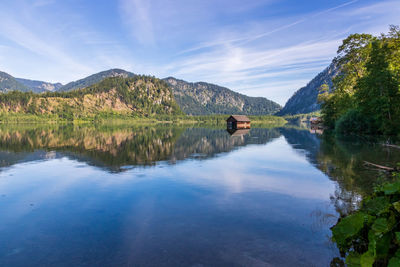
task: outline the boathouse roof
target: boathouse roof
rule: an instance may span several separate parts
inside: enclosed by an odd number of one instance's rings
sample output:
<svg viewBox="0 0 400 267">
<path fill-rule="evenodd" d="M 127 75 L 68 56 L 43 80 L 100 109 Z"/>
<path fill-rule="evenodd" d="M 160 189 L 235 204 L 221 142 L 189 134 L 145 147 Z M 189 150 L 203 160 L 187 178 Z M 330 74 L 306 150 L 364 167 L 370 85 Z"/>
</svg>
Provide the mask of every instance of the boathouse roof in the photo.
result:
<svg viewBox="0 0 400 267">
<path fill-rule="evenodd" d="M 250 120 L 247 116 L 243 115 L 232 115 L 226 120 L 230 120 L 228 119 L 232 118 L 238 122 L 250 122 Z"/>
</svg>

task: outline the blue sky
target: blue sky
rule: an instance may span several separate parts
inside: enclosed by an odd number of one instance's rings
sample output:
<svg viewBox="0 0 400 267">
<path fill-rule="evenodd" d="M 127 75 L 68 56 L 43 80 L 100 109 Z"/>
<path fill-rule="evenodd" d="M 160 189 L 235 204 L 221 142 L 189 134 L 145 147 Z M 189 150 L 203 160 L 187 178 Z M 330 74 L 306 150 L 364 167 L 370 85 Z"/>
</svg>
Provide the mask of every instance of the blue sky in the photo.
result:
<svg viewBox="0 0 400 267">
<path fill-rule="evenodd" d="M 205 81 L 224 86 L 247 95 L 267 97 L 282 104 L 298 89 L 303 86 L 330 63 L 342 39 L 351 33 L 362 32 L 376 34 L 387 31 L 389 24 L 400 24 L 400 0 L 377 1 L 363 0 L 342 1 L 326 0 L 306 1 L 284 0 L 195 0 L 98 0 L 94 1 L 72 0 L 2 0 L 0 4 L 0 70 L 17 77 L 64 83 L 85 77 L 96 72 L 112 68 L 122 68 L 135 73 L 153 75 L 160 78 L 171 76 L 189 81 Z"/>
</svg>

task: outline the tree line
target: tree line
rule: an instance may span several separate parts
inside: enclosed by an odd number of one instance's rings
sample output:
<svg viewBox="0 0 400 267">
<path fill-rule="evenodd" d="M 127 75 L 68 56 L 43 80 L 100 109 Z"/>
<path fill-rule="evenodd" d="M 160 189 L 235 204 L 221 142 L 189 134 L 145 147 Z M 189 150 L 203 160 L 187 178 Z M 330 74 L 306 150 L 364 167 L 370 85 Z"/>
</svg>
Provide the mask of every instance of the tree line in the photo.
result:
<svg viewBox="0 0 400 267">
<path fill-rule="evenodd" d="M 353 34 L 347 37 L 339 48 L 334 62 L 339 68 L 338 74 L 333 80 L 333 85 L 331 89 L 325 84 L 320 89 L 319 100 L 321 104 L 321 113 L 326 126 L 340 133 L 371 134 L 398 135 L 400 127 L 400 27 L 391 25 L 388 33 L 375 36 L 368 34 Z"/>
</svg>

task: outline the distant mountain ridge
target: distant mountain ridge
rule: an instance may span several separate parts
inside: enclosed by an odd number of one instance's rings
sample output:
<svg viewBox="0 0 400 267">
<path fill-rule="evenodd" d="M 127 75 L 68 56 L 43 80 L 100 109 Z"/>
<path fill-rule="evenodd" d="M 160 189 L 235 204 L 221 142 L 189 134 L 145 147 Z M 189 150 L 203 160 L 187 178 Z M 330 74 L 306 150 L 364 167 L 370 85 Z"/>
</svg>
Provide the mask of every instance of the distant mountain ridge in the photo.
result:
<svg viewBox="0 0 400 267">
<path fill-rule="evenodd" d="M 19 90 L 17 91 L 27 92 L 31 90 L 26 86 L 18 81 L 12 76 L 4 72 L 0 72 L 0 92 L 6 93 L 4 92 L 14 91 Z"/>
<path fill-rule="evenodd" d="M 52 91 L 57 91 L 63 85 L 60 83 L 52 83 L 41 81 L 25 79 L 20 78 L 16 78 L 4 72 L 0 72 L 0 92 L 18 91 L 27 92 L 31 91 L 37 93 Z"/>
<path fill-rule="evenodd" d="M 278 113 L 278 115 L 292 115 L 297 114 L 314 112 L 319 110 L 320 108 L 318 101 L 319 88 L 324 84 L 327 84 L 331 91 L 332 87 L 332 79 L 337 75 L 338 71 L 337 67 L 333 62 L 328 67 L 311 80 L 306 86 L 301 88 L 293 94 L 293 96 L 287 101 L 285 105 Z"/>
<path fill-rule="evenodd" d="M 61 83 L 53 83 L 41 81 L 25 79 L 21 78 L 15 78 L 17 81 L 29 88 L 34 92 L 39 93 L 44 92 L 48 92 L 48 91 L 52 92 L 57 91 L 63 86 Z"/>
<path fill-rule="evenodd" d="M 272 114 L 276 113 L 281 109 L 280 105 L 264 97 L 250 97 L 233 91 L 227 88 L 213 84 L 202 82 L 191 83 L 171 77 L 162 79 L 167 82 L 173 90 L 174 96 L 178 104 L 185 113 L 191 115 L 229 114 L 261 115 Z"/>
<path fill-rule="evenodd" d="M 121 69 L 111 69 L 109 70 L 103 71 L 89 76 L 79 80 L 71 82 L 61 87 L 58 91 L 62 91 L 65 92 L 73 90 L 80 89 L 87 87 L 100 82 L 106 78 L 115 77 L 120 77 L 124 78 L 133 77 L 135 76 L 135 74 Z"/>
<path fill-rule="evenodd" d="M 280 105 L 264 97 L 250 97 L 233 91 L 227 88 L 204 82 L 191 83 L 171 77 L 161 79 L 171 88 L 175 99 L 183 112 L 190 115 L 230 114 L 259 115 L 270 115 L 275 113 L 282 109 Z M 69 83 L 63 86 L 59 83 L 55 84 L 18 78 L 14 78 L 7 74 L 7 86 L 0 87 L 0 92 L 4 92 L 16 90 L 25 92 L 32 91 L 36 93 L 49 92 L 68 92 L 90 87 L 101 82 L 107 78 L 118 77 L 124 78 L 139 77 L 135 74 L 121 69 L 109 69 Z"/>
</svg>

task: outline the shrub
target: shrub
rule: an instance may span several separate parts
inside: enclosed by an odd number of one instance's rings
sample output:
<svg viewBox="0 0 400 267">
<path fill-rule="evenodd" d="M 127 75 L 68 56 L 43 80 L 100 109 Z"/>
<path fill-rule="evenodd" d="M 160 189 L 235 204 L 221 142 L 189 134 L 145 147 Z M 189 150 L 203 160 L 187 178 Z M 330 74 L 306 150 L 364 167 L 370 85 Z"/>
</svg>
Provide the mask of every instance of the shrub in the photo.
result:
<svg viewBox="0 0 400 267">
<path fill-rule="evenodd" d="M 335 128 L 336 132 L 343 134 L 351 134 L 368 133 L 372 133 L 374 132 L 374 128 L 372 125 L 373 123 L 359 111 L 355 109 L 352 109 L 348 111 L 342 116 L 339 119 L 336 123 Z"/>
<path fill-rule="evenodd" d="M 375 193 L 371 196 L 364 199 L 361 203 L 360 209 L 355 213 L 340 219 L 336 225 L 332 227 L 333 240 L 336 242 L 342 256 L 346 257 L 346 263 L 348 267 L 357 266 L 365 267 L 370 266 L 400 266 L 400 180 L 400 174 L 395 174 L 397 181 L 393 183 L 387 183 L 375 189 Z"/>
</svg>

